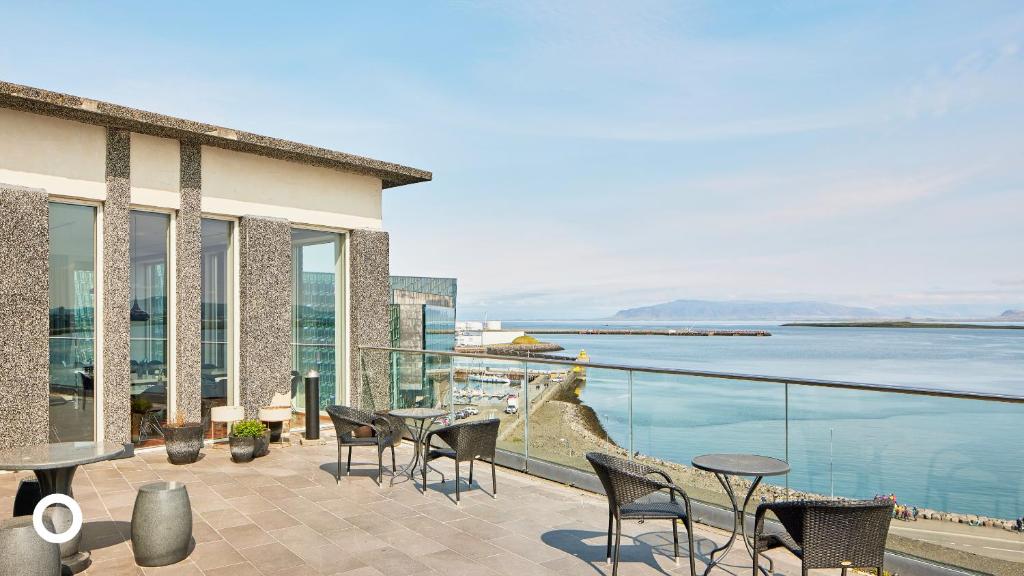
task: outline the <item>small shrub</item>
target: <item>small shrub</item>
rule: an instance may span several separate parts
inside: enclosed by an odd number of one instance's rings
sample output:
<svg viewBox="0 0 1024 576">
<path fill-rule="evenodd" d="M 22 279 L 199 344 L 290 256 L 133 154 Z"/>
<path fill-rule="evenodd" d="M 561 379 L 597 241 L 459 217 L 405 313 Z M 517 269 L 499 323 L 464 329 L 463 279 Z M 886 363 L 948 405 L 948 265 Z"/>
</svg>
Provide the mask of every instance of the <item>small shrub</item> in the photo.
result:
<svg viewBox="0 0 1024 576">
<path fill-rule="evenodd" d="M 266 429 L 263 423 L 256 419 L 250 419 L 237 422 L 234 426 L 233 431 L 233 435 L 237 437 L 259 437 L 263 436 Z"/>
</svg>

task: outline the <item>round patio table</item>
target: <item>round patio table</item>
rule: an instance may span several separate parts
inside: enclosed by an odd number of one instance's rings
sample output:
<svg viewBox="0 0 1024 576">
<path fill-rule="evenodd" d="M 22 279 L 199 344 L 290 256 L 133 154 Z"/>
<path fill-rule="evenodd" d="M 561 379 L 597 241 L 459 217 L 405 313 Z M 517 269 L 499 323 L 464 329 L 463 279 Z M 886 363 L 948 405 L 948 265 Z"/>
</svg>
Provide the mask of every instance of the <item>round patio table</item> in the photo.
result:
<svg viewBox="0 0 1024 576">
<path fill-rule="evenodd" d="M 730 499 L 734 516 L 734 522 L 729 540 L 722 546 L 711 551 L 710 560 L 704 573 L 705 576 L 726 557 L 739 534 L 748 552 L 753 556 L 752 546 L 745 534 L 745 511 L 754 492 L 765 476 L 783 475 L 791 471 L 788 462 L 774 458 L 750 454 L 708 454 L 693 458 L 692 464 L 695 468 L 713 473 L 725 490 Z M 735 492 L 729 480 L 729 476 L 739 476 L 754 477 L 741 507 L 738 504 Z M 769 567 L 767 571 L 762 567 L 758 568 L 767 575 L 775 569 L 769 557 Z M 720 553 L 719 557 L 716 561 L 715 556 Z"/>
<path fill-rule="evenodd" d="M 421 463 L 421 451 L 426 449 L 423 445 L 427 432 L 436 419 L 446 414 L 444 410 L 429 408 L 406 408 L 390 410 L 388 414 L 404 419 L 417 421 L 417 425 L 409 428 L 414 436 L 414 455 L 412 460 L 400 473 L 408 476 L 410 480 L 415 480 L 415 474 Z M 423 461 L 421 466 L 440 472 Z"/>
<path fill-rule="evenodd" d="M 37 444 L 0 451 L 0 470 L 20 471 L 29 470 L 34 472 L 39 482 L 42 497 L 57 493 L 72 497 L 72 481 L 78 466 L 115 458 L 123 454 L 125 448 L 123 444 L 108 442 L 65 442 L 61 443 Z M 84 570 L 90 563 L 90 552 L 79 550 L 81 531 L 77 536 L 66 544 L 61 545 L 62 551 L 61 563 L 74 573 Z M 58 532 L 65 530 L 71 524 L 71 514 L 66 508 L 58 507 L 53 518 L 55 524 L 54 529 Z"/>
</svg>

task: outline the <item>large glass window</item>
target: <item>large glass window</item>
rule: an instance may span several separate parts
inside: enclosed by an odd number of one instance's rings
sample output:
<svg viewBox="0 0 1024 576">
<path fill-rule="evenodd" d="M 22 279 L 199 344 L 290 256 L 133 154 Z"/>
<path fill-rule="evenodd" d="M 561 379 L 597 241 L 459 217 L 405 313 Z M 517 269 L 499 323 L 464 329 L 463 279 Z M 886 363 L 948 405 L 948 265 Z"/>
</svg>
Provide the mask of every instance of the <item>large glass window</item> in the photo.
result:
<svg viewBox="0 0 1024 576">
<path fill-rule="evenodd" d="M 293 312 L 293 407 L 300 412 L 305 410 L 305 392 L 302 377 L 313 367 L 320 373 L 320 410 L 337 403 L 343 395 L 339 389 L 338 332 L 340 325 L 337 312 L 340 300 L 341 236 L 337 233 L 300 229 L 292 229 L 294 307 Z"/>
<path fill-rule="evenodd" d="M 50 244 L 49 267 L 49 369 L 50 387 L 49 404 L 50 416 L 49 439 L 53 442 L 94 440 L 95 402 L 94 347 L 95 331 L 95 274 L 96 270 L 95 231 L 96 209 L 91 206 L 55 203 L 49 205 L 49 230 Z"/>
<path fill-rule="evenodd" d="M 168 393 L 167 327 L 168 323 L 168 245 L 170 217 L 166 214 L 132 210 L 130 230 L 131 336 L 131 426 L 132 440 L 140 445 L 157 444 L 162 443 L 162 425 L 166 422 Z"/>
<path fill-rule="evenodd" d="M 201 224 L 202 233 L 201 280 L 201 319 L 202 407 L 204 420 L 207 424 L 207 434 L 216 437 L 226 436 L 226 429 L 212 430 L 212 424 L 207 416 L 212 408 L 229 404 L 233 395 L 232 350 L 230 344 L 231 326 L 232 278 L 230 272 L 233 268 L 230 258 L 232 223 L 228 221 L 204 218 Z"/>
</svg>

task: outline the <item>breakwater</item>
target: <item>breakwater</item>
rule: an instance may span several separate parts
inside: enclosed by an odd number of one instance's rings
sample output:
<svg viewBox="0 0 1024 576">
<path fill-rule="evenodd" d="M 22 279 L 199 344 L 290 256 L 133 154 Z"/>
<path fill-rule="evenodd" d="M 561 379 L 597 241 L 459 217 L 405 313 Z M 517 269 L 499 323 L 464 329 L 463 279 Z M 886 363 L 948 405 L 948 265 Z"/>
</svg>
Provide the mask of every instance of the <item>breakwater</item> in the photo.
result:
<svg viewBox="0 0 1024 576">
<path fill-rule="evenodd" d="M 617 335 L 658 336 L 737 336 L 760 337 L 772 336 L 770 332 L 765 330 L 702 329 L 701 329 L 589 329 L 546 329 L 526 330 L 526 334 L 535 335 Z"/>
</svg>

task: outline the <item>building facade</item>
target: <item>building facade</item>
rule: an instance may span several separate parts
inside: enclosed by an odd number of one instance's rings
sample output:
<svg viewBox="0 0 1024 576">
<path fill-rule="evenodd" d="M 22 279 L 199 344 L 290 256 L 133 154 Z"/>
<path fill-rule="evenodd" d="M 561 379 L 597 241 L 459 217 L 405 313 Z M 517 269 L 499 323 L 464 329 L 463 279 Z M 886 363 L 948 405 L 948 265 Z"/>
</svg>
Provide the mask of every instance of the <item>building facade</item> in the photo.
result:
<svg viewBox="0 0 1024 576">
<path fill-rule="evenodd" d="M 172 419 L 205 420 L 213 405 L 240 404 L 250 418 L 278 392 L 290 394 L 298 411 L 304 407 L 300 375 L 315 367 L 321 372 L 321 407 L 336 403 L 360 405 L 366 392 L 386 398 L 389 390 L 361 390 L 356 347 L 390 345 L 389 314 L 388 236 L 381 223 L 382 190 L 429 180 L 431 173 L 395 164 L 0 81 L 0 282 L 0 447 L 49 441 L 102 440 L 143 444 L 159 441 L 162 423 Z"/>
<path fill-rule="evenodd" d="M 441 278 L 402 276 L 392 276 L 390 280 L 391 286 L 391 343 L 392 347 L 453 352 L 455 348 L 456 336 L 455 330 L 457 295 L 457 280 L 453 278 Z M 444 395 L 434 382 L 448 382 L 451 357 L 443 356 L 394 353 L 391 357 L 392 400 L 398 405 L 405 407 L 433 407 L 442 404 Z"/>
</svg>

